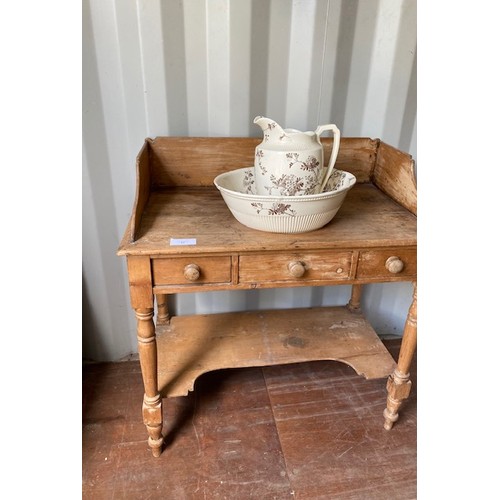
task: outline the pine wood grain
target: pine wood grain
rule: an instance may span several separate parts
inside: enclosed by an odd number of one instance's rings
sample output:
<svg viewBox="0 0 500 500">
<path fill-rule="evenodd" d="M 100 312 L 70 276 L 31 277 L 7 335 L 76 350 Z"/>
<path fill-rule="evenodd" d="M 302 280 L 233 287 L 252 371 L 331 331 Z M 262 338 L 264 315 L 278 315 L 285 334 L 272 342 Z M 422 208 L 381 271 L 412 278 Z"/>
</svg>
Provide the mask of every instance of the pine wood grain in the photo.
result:
<svg viewBox="0 0 500 500">
<path fill-rule="evenodd" d="M 153 302 L 152 283 L 150 259 L 146 256 L 134 256 L 132 255 L 127 258 L 127 263 L 129 282 L 129 290 L 132 309 L 144 309 L 153 308 Z"/>
<path fill-rule="evenodd" d="M 145 142 L 138 155 L 136 161 L 136 191 L 132 214 L 130 220 L 130 228 L 128 233 L 129 237 L 129 242 L 133 242 L 135 240 L 141 221 L 143 212 L 149 198 L 151 187 L 151 179 L 148 144 Z"/>
<path fill-rule="evenodd" d="M 350 275 L 352 252 L 293 252 L 274 254 L 274 253 L 242 255 L 239 261 L 239 282 L 283 281 L 295 283 L 301 280 L 314 280 L 339 281 L 346 280 Z M 303 269 L 301 276 L 295 277 L 289 267 L 292 263 Z"/>
<path fill-rule="evenodd" d="M 405 248 L 395 248 L 371 250 L 364 250 L 360 252 L 357 273 L 357 277 L 362 278 L 369 276 L 375 276 L 380 278 L 393 276 L 406 277 L 409 281 L 417 275 L 417 252 L 416 247 L 407 247 Z M 387 260 L 392 257 L 397 257 L 402 263 L 403 268 L 398 272 L 394 273 L 389 271 L 386 265 Z"/>
<path fill-rule="evenodd" d="M 380 142 L 376 163 L 373 173 L 372 180 L 377 187 L 390 196 L 413 214 L 417 215 L 417 190 L 414 169 L 414 162 L 411 156 L 383 142 Z"/>
<path fill-rule="evenodd" d="M 147 138 L 137 157 L 136 164 L 136 195 L 127 233 L 130 242 L 135 240 L 140 226 L 142 214 L 148 200 L 150 192 L 161 187 L 212 187 L 214 178 L 221 173 L 238 168 L 253 166 L 255 148 L 260 142 L 261 138 L 249 138 L 167 137 Z M 358 183 L 374 182 L 378 187 L 391 196 L 413 213 L 416 214 L 416 188 L 413 168 L 414 163 L 410 156 L 376 139 L 357 138 L 342 138 L 335 168 L 347 171 L 355 175 Z M 329 138 L 321 138 L 326 164 L 331 152 L 333 140 Z"/>
<path fill-rule="evenodd" d="M 275 250 L 353 248 L 416 245 L 417 218 L 370 183 L 356 185 L 351 189 L 335 218 L 327 225 L 315 231 L 298 234 L 277 234 L 254 230 L 243 225 L 234 218 L 216 188 L 189 188 L 167 189 L 152 192 L 147 206 L 143 214 L 141 227 L 135 242 L 131 244 L 128 234 L 123 239 L 118 250 L 118 255 L 168 255 L 260 251 Z M 197 238 L 196 246 L 170 246 L 170 238 Z"/>
<path fill-rule="evenodd" d="M 190 187 L 199 186 L 211 186 L 215 177 L 223 172 L 239 168 L 253 166 L 254 162 L 255 147 L 261 142 L 262 138 L 232 138 L 228 137 L 220 138 L 196 137 L 159 137 L 147 140 L 152 171 L 152 187 L 179 186 Z M 358 182 L 368 182 L 374 166 L 378 141 L 366 138 L 342 138 L 336 164 L 336 168 L 349 171 L 357 177 Z M 325 152 L 324 156 L 326 165 L 331 153 L 333 140 L 325 137 L 322 141 Z"/>
<path fill-rule="evenodd" d="M 231 283 L 231 256 L 213 257 L 208 256 L 206 257 L 195 256 L 197 257 L 179 257 L 171 259 L 152 259 L 153 284 L 158 285 L 167 284 L 171 285 L 176 284 L 188 284 L 194 282 L 198 284 L 215 283 Z M 192 281 L 185 276 L 186 268 L 191 265 L 196 265 L 200 271 L 199 278 Z"/>
<path fill-rule="evenodd" d="M 158 357 L 158 382 L 160 392 L 166 397 L 186 395 L 194 386 L 195 381 L 202 373 L 224 368 L 260 366 L 301 362 L 313 360 L 337 360 L 346 363 L 368 379 L 387 377 L 396 365 L 375 332 L 361 314 L 353 314 L 344 307 L 267 311 L 215 314 L 178 317 L 173 317 L 169 325 L 157 327 Z"/>
</svg>

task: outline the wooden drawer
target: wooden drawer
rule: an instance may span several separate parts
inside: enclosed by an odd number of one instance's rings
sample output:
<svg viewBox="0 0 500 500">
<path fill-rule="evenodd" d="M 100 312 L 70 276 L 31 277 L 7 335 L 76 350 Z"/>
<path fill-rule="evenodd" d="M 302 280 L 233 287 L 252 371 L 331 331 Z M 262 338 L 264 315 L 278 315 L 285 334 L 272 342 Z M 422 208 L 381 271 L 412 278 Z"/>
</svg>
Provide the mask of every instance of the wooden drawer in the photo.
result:
<svg viewBox="0 0 500 500">
<path fill-rule="evenodd" d="M 153 259 L 152 263 L 153 285 L 171 285 L 192 284 L 215 283 L 229 283 L 231 280 L 231 256 L 213 257 L 194 257 L 166 258 Z"/>
<path fill-rule="evenodd" d="M 320 252 L 318 253 L 291 253 L 267 254 L 241 255 L 239 261 L 239 279 L 240 283 L 259 282 L 287 282 L 310 281 L 338 281 L 347 280 L 350 276 L 352 257 L 352 252 Z"/>
<path fill-rule="evenodd" d="M 386 249 L 360 252 L 356 276 L 358 278 L 364 278 L 368 277 L 379 278 L 416 277 L 417 271 L 417 258 L 416 249 L 400 248 L 394 248 L 392 249 Z"/>
</svg>

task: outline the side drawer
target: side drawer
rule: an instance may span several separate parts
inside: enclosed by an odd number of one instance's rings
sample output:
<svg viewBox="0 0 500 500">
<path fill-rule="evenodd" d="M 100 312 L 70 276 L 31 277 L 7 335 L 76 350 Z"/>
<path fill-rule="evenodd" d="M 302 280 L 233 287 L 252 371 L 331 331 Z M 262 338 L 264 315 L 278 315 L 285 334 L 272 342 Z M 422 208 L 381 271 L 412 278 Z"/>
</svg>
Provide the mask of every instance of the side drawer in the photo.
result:
<svg viewBox="0 0 500 500">
<path fill-rule="evenodd" d="M 416 277 L 417 271 L 417 253 L 416 248 L 412 249 L 404 248 L 394 248 L 390 249 L 386 249 L 365 251 L 361 251 L 358 262 L 356 278 L 365 278 L 369 277 L 378 278 Z"/>
<path fill-rule="evenodd" d="M 153 285 L 172 285 L 214 283 L 229 283 L 231 280 L 231 256 L 213 257 L 193 257 L 164 258 L 152 259 L 152 263 Z"/>
<path fill-rule="evenodd" d="M 256 282 L 283 282 L 314 281 L 338 281 L 347 280 L 350 276 L 352 257 L 352 252 L 320 252 L 316 253 L 263 254 L 243 255 L 239 257 L 239 282 L 243 283 Z"/>
</svg>

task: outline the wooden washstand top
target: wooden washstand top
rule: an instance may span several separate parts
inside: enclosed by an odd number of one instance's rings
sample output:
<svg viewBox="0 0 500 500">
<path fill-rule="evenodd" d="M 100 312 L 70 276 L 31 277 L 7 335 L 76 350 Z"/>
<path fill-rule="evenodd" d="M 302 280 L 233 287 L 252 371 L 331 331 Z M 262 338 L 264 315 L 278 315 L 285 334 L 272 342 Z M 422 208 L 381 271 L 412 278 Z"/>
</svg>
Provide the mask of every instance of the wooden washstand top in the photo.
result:
<svg viewBox="0 0 500 500">
<path fill-rule="evenodd" d="M 366 248 L 396 246 L 417 246 L 416 187 L 414 175 L 414 163 L 410 156 L 376 139 L 358 138 L 342 138 L 336 167 L 354 173 L 357 183 L 347 196 L 341 208 L 332 221 L 322 228 L 311 232 L 296 234 L 277 234 L 250 229 L 240 223 L 233 217 L 212 180 L 220 173 L 252 164 L 255 147 L 261 140 L 250 138 L 190 138 L 160 137 L 155 139 L 147 139 L 137 159 L 137 191 L 132 215 L 118 250 L 118 255 L 164 255 L 267 251 L 289 249 L 303 250 L 329 248 Z M 196 246 L 170 246 L 170 239 L 196 238 Z M 329 157 L 332 140 L 324 139 L 325 158 Z"/>
</svg>

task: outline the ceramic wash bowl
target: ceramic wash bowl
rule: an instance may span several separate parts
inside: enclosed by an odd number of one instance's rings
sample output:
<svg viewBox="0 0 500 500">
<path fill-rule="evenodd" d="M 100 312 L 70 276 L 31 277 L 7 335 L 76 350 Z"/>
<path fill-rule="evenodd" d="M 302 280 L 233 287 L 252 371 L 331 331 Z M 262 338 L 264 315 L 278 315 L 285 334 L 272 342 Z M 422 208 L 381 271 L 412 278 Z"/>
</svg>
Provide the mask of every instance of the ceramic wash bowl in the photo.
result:
<svg viewBox="0 0 500 500">
<path fill-rule="evenodd" d="M 214 180 L 214 184 L 219 190 L 226 204 L 233 215 L 239 222 L 251 228 L 263 231 L 279 233 L 298 233 L 310 231 L 320 228 L 332 220 L 342 204 L 348 192 L 356 182 L 355 176 L 348 172 L 335 169 L 327 183 L 322 193 L 310 195 L 286 196 L 268 196 L 255 194 L 255 180 L 253 167 L 246 167 L 220 174 Z"/>
</svg>

